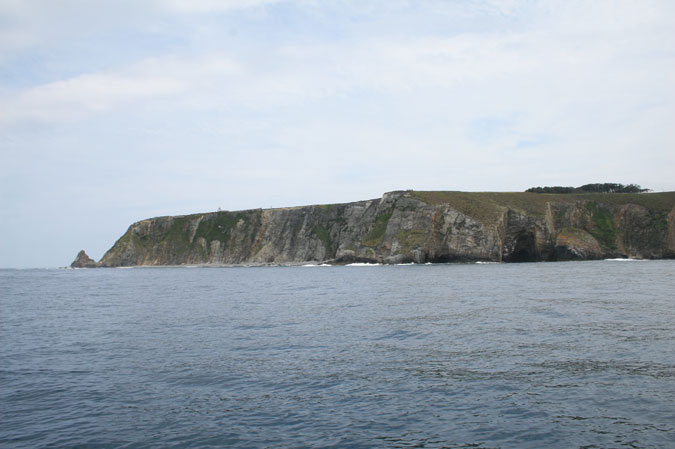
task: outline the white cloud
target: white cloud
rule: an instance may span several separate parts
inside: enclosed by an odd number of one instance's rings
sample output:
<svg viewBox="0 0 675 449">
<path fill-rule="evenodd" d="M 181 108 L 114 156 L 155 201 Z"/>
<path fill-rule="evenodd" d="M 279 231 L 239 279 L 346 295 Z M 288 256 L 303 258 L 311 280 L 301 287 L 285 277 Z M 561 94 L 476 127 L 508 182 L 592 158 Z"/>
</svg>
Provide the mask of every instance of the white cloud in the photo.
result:
<svg viewBox="0 0 675 449">
<path fill-rule="evenodd" d="M 5 106 L 0 113 L 0 124 L 10 125 L 26 121 L 60 122 L 81 119 L 93 113 L 107 112 L 114 109 L 131 108 L 136 104 L 183 94 L 197 87 L 203 88 L 209 84 L 204 81 L 216 77 L 223 79 L 228 75 L 237 71 L 237 64 L 229 59 L 211 55 L 184 59 L 173 57 L 147 59 L 131 66 L 115 70 L 84 74 L 65 80 L 53 82 L 25 89 L 15 94 L 5 94 L 1 101 Z"/>
<path fill-rule="evenodd" d="M 0 115 L 0 122 L 15 122 L 21 120 L 29 120 L 58 121 L 81 117 L 93 112 L 102 112 L 129 101 L 147 99 L 153 97 L 175 93 L 182 88 L 181 84 L 169 78 L 141 77 L 133 77 L 110 74 L 86 74 L 64 81 L 58 81 L 27 90 L 16 97 L 4 102 L 7 106 Z"/>
<path fill-rule="evenodd" d="M 59 121 L 77 119 L 99 111 L 122 110 L 132 103 L 146 105 L 153 101 L 170 101 L 177 113 L 189 113 L 194 109 L 219 112 L 224 105 L 233 110 L 244 109 L 273 114 L 279 108 L 290 108 L 295 114 L 326 102 L 325 115 L 341 121 L 345 113 L 330 105 L 341 99 L 361 96 L 387 100 L 430 117 L 429 122 L 439 121 L 441 113 L 461 127 L 484 117 L 507 117 L 512 123 L 509 140 L 512 144 L 544 134 L 571 137 L 599 131 L 611 132 L 611 126 L 647 102 L 673 101 L 670 77 L 657 74 L 675 73 L 675 60 L 656 53 L 639 65 L 628 62 L 645 53 L 644 43 L 653 44 L 673 33 L 661 31 L 648 33 L 632 24 L 625 31 L 596 31 L 598 38 L 589 40 L 585 34 L 571 36 L 568 29 L 556 31 L 555 27 L 504 33 L 465 33 L 451 36 L 350 40 L 336 42 L 254 47 L 253 54 L 238 53 L 236 57 L 226 52 L 197 56 L 189 55 L 151 58 L 131 66 L 88 74 L 27 89 L 1 100 L 7 105 L 0 116 L 2 122 L 39 119 Z M 415 118 L 402 113 L 409 121 Z"/>
</svg>

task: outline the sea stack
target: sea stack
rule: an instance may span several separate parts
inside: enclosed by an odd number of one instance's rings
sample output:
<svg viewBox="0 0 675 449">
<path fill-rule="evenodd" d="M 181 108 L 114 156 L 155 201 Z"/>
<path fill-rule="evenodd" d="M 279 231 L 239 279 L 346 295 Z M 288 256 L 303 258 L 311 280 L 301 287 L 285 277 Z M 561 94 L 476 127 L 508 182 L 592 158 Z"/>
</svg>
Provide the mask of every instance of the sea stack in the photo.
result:
<svg viewBox="0 0 675 449">
<path fill-rule="evenodd" d="M 70 266 L 73 268 L 95 268 L 99 266 L 97 262 L 96 262 L 88 256 L 84 250 L 80 250 L 75 259 Z"/>
</svg>

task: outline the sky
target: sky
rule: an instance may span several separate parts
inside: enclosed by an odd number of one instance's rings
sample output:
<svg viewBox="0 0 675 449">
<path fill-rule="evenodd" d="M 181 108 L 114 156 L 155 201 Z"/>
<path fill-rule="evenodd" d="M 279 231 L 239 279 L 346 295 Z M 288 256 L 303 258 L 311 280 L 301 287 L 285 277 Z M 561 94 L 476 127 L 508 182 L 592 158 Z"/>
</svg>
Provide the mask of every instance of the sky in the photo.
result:
<svg viewBox="0 0 675 449">
<path fill-rule="evenodd" d="M 675 1 L 397 0 L 120 0 L 108 3 L 78 0 L 0 0 L 0 267 L 67 267 L 81 248 L 98 261 L 132 222 L 155 216 L 355 201 L 376 198 L 391 190 L 521 191 L 534 186 L 554 185 L 575 186 L 596 182 L 634 183 L 658 191 L 675 191 Z"/>
</svg>

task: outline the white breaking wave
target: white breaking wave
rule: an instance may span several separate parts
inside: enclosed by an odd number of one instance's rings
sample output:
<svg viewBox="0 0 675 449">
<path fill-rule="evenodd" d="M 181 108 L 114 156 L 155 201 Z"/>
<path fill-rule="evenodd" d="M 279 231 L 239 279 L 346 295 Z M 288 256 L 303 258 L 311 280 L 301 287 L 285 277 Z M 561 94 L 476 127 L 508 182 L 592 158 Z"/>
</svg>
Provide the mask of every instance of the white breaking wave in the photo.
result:
<svg viewBox="0 0 675 449">
<path fill-rule="evenodd" d="M 375 263 L 351 263 L 344 266 L 355 267 L 360 267 L 364 266 L 367 267 L 380 266 L 383 264 Z"/>
<path fill-rule="evenodd" d="M 614 258 L 610 259 L 603 259 L 606 261 L 611 261 L 630 262 L 643 262 L 648 261 L 648 259 L 644 259 L 626 258 Z"/>
</svg>

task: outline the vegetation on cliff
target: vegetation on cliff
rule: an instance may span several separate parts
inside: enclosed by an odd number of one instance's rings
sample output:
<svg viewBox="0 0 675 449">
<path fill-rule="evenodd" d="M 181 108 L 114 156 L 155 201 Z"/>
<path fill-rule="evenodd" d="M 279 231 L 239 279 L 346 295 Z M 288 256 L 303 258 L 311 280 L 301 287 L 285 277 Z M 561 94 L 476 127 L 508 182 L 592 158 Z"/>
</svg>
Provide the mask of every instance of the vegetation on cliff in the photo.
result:
<svg viewBox="0 0 675 449">
<path fill-rule="evenodd" d="M 134 223 L 96 265 L 113 266 L 204 264 L 224 265 L 373 262 L 382 263 L 476 261 L 513 261 L 580 260 L 609 257 L 666 258 L 675 257 L 675 192 L 657 193 L 600 193 L 578 192 L 562 194 L 523 192 L 398 191 L 387 193 L 380 199 L 341 204 L 230 212 L 226 211 L 182 216 L 153 218 Z M 91 262 L 80 256 L 79 263 L 91 266 Z"/>
<path fill-rule="evenodd" d="M 668 213 L 675 205 L 675 192 L 652 193 L 648 194 L 627 193 L 621 194 L 597 193 L 588 193 L 580 192 L 569 194 L 536 194 L 532 192 L 472 192 L 450 191 L 411 191 L 412 196 L 426 203 L 436 205 L 447 204 L 451 205 L 463 213 L 488 225 L 495 225 L 504 211 L 510 209 L 519 210 L 535 216 L 542 217 L 546 214 L 548 203 L 555 203 L 570 204 L 580 201 L 594 201 L 598 203 L 611 205 L 634 204 L 642 206 L 648 209 Z"/>
</svg>

